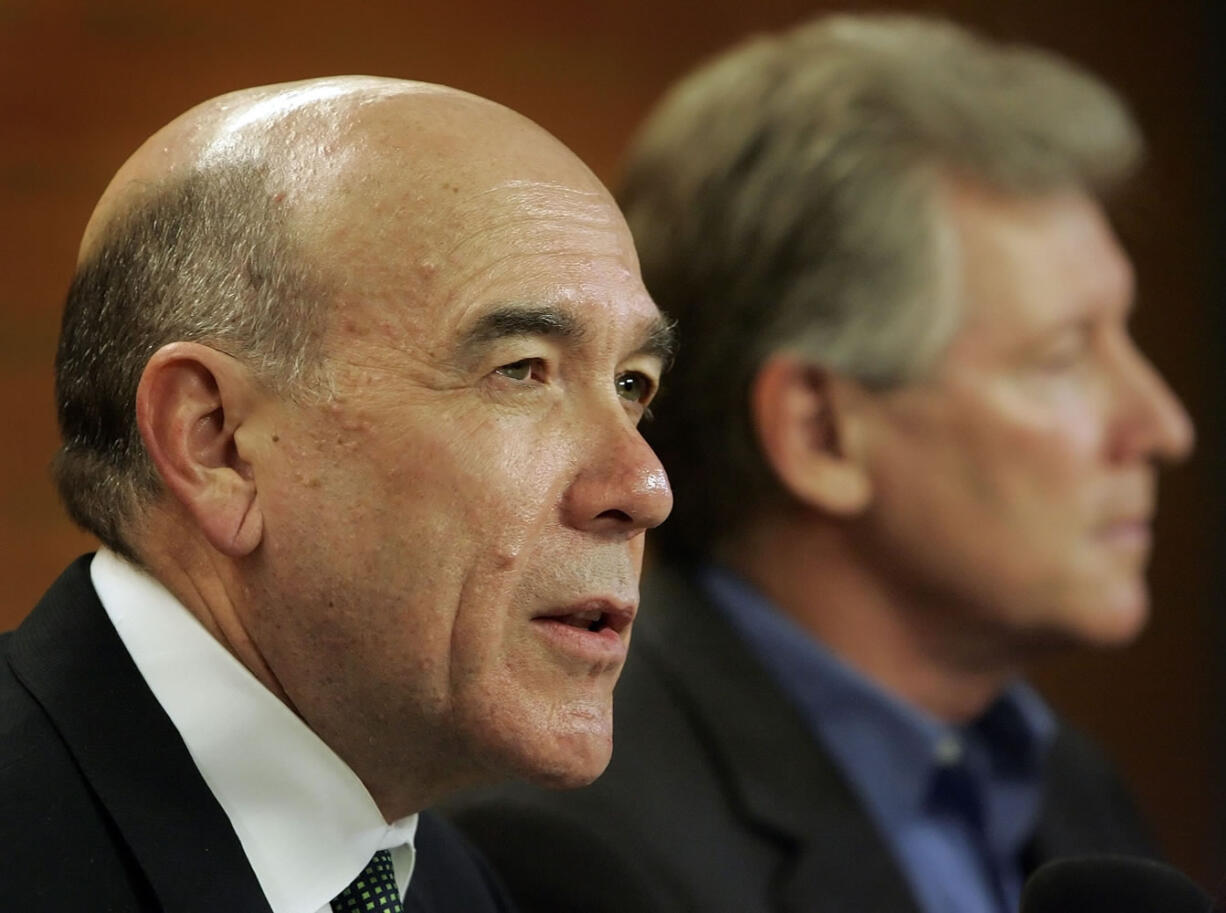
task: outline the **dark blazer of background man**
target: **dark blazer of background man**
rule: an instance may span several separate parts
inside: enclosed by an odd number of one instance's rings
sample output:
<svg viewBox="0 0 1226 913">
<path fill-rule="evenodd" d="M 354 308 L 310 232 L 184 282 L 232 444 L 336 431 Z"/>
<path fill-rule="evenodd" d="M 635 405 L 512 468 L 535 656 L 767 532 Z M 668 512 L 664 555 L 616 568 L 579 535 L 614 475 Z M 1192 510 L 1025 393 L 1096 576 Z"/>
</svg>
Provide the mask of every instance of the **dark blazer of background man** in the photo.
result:
<svg viewBox="0 0 1226 913">
<path fill-rule="evenodd" d="M 649 434 L 674 482 L 678 507 L 660 534 L 632 659 L 616 699 L 617 742 L 610 770 L 591 788 L 553 797 L 515 791 L 462 816 L 528 910 L 853 911 L 999 913 L 1014 910 L 1025 873 L 1051 856 L 1091 851 L 1148 852 L 1151 847 L 1118 781 L 1093 747 L 1062 725 L 1018 676 L 1032 658 L 1059 647 L 1124 645 L 1143 629 L 1156 463 L 1186 456 L 1193 431 L 1180 405 L 1128 336 L 1134 277 L 1101 207 L 1139 162 L 1142 139 L 1120 100 L 1095 78 L 1040 50 L 994 45 L 950 24 L 913 18 L 836 16 L 747 42 L 681 81 L 649 119 L 630 154 L 621 193 L 652 296 L 677 321 L 683 343 Z"/>
<path fill-rule="evenodd" d="M 591 781 L 608 763 L 612 696 L 636 606 L 643 531 L 667 515 L 672 498 L 661 466 L 636 429 L 668 353 L 669 331 L 642 285 L 628 229 L 612 199 L 580 161 L 538 127 L 503 107 L 447 88 L 354 76 L 248 90 L 207 102 L 160 130 L 120 169 L 89 222 L 65 312 L 57 366 L 57 397 L 64 442 L 55 471 L 68 510 L 106 546 L 72 565 L 18 629 L 0 638 L 0 909 L 30 911 L 400 911 L 425 911 L 495 911 L 509 908 L 484 863 L 449 827 L 421 811 L 458 787 L 516 777 L 570 787 Z"/>
</svg>

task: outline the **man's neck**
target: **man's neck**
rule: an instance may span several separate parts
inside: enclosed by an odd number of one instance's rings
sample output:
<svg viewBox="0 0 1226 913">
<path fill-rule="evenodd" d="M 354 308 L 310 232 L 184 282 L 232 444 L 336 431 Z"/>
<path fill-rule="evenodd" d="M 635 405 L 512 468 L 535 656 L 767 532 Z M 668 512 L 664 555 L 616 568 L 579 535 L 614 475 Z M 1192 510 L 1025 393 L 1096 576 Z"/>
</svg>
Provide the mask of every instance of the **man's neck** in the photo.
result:
<svg viewBox="0 0 1226 913">
<path fill-rule="evenodd" d="M 142 562 L 151 575 L 158 579 L 210 634 L 255 676 L 259 681 L 292 710 L 297 711 L 247 631 L 239 603 L 244 594 L 232 562 L 211 549 L 201 540 L 184 531 L 185 527 L 171 523 L 163 511 L 152 511 L 138 546 Z"/>
<path fill-rule="evenodd" d="M 921 604 L 914 594 L 902 592 L 862 560 L 839 530 L 781 527 L 786 521 L 767 521 L 721 552 L 717 558 L 759 589 L 777 607 L 839 657 L 886 690 L 939 719 L 956 724 L 979 716 L 1018 671 L 1017 661 L 999 635 L 985 624 L 976 626 L 970 618 Z"/>
</svg>

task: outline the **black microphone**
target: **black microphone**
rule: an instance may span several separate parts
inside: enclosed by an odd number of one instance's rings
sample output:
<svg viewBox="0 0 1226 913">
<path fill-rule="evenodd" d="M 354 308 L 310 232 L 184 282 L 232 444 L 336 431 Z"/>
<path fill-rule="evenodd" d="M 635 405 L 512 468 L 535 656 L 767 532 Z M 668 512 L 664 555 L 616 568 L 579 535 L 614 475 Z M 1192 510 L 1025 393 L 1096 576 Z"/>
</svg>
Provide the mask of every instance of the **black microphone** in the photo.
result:
<svg viewBox="0 0 1226 913">
<path fill-rule="evenodd" d="M 1206 893 L 1184 874 L 1173 867 L 1144 858 L 1106 855 L 1065 858 L 1044 864 L 1027 881 L 1022 893 L 1020 913 L 1212 913 L 1217 909 Z"/>
</svg>

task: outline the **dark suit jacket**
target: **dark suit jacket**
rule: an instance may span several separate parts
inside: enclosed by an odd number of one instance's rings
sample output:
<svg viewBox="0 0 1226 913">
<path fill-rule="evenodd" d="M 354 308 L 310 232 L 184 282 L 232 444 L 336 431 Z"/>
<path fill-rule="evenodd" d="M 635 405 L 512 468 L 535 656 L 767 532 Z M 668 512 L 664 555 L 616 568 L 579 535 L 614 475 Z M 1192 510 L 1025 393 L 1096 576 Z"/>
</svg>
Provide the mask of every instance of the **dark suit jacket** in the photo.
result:
<svg viewBox="0 0 1226 913">
<path fill-rule="evenodd" d="M 54 911 L 142 911 L 265 913 L 270 910 L 232 827 L 199 774 L 175 728 L 146 685 L 115 632 L 89 581 L 87 555 L 69 567 L 18 630 L 0 637 L 0 885 L 0 910 L 33 913 Z M 444 821 L 423 813 L 416 838 L 417 862 L 404 908 L 421 913 L 503 912 L 510 907 L 483 862 Z"/>
<path fill-rule="evenodd" d="M 614 751 L 610 769 L 591 787 L 563 794 L 515 788 L 474 796 L 449 811 L 484 851 L 525 913 L 644 911 L 692 911 L 696 913 L 915 913 L 917 906 L 890 850 L 838 769 L 770 676 L 706 599 L 678 574 L 658 568 L 647 582 L 627 666 L 616 691 Z M 1041 822 L 1026 861 L 1029 868 L 1054 857 L 1088 852 L 1151 853 L 1151 843 L 1122 787 L 1104 759 L 1084 738 L 1065 728 L 1052 751 Z"/>
</svg>

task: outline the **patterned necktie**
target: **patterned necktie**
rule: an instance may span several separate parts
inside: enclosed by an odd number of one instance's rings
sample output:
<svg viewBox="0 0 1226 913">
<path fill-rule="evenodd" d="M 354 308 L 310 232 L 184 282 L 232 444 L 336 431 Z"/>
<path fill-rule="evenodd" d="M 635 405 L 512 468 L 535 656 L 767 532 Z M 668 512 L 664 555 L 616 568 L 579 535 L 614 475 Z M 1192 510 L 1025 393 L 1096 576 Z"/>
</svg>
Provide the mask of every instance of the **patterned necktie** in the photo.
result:
<svg viewBox="0 0 1226 913">
<path fill-rule="evenodd" d="M 396 881 L 390 852 L 385 849 L 377 852 L 367 866 L 349 886 L 330 903 L 334 913 L 403 913 L 401 898 Z"/>
</svg>

